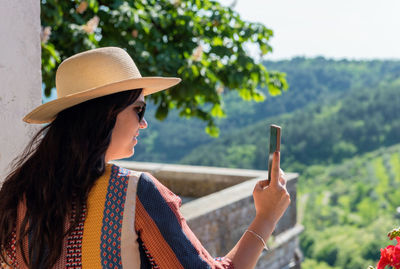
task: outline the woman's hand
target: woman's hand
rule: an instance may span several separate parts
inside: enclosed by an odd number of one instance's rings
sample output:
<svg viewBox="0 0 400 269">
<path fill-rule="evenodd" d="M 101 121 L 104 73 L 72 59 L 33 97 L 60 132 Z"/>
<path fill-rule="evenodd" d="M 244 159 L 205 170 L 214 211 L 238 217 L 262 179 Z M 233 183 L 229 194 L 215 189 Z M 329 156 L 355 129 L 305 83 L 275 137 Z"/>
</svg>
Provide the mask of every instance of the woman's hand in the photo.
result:
<svg viewBox="0 0 400 269">
<path fill-rule="evenodd" d="M 235 268 L 246 269 L 253 269 L 256 264 L 264 245 L 272 233 L 279 219 L 280 219 L 290 203 L 290 197 L 286 187 L 286 182 L 280 169 L 280 153 L 275 151 L 273 159 L 270 183 L 268 185 L 268 180 L 259 181 L 254 188 L 253 195 L 256 211 L 256 217 L 252 222 L 248 228 L 248 230 L 253 232 L 245 232 L 242 237 L 232 250 L 226 255 L 233 263 Z M 251 234 L 255 232 L 258 236 Z M 264 241 L 260 240 L 259 235 Z"/>
<path fill-rule="evenodd" d="M 280 169 L 280 152 L 275 152 L 273 156 L 272 168 L 271 175 L 271 179 L 268 185 L 268 180 L 263 180 L 258 182 L 255 187 L 253 192 L 253 196 L 256 210 L 256 218 L 260 221 L 267 222 L 275 226 L 278 221 L 282 216 L 290 203 L 290 196 L 286 188 L 286 181 L 283 176 L 283 173 Z"/>
</svg>

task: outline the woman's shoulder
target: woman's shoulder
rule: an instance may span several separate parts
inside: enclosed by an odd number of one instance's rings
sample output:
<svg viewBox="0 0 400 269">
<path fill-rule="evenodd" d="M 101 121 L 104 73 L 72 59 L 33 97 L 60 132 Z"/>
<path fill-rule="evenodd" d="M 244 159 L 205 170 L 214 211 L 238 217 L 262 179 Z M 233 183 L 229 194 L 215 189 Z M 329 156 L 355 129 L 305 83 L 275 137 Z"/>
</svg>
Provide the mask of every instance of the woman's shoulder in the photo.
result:
<svg viewBox="0 0 400 269">
<path fill-rule="evenodd" d="M 148 172 L 137 171 L 124 168 L 115 164 L 112 164 L 111 169 L 111 177 L 129 177 L 129 181 L 133 179 L 137 182 L 137 195 L 139 199 L 144 201 L 149 200 L 153 201 L 157 199 L 167 201 L 167 203 L 172 203 L 176 205 L 176 207 L 180 207 L 181 203 L 181 199 L 168 188 L 153 175 Z"/>
<path fill-rule="evenodd" d="M 138 171 L 129 169 L 112 163 L 107 165 L 109 170 L 110 170 L 111 177 L 133 177 L 138 179 L 138 181 L 142 182 L 142 184 L 146 186 L 149 185 L 157 186 L 161 188 L 166 188 L 157 178 L 148 172 Z"/>
<path fill-rule="evenodd" d="M 107 168 L 110 169 L 111 175 L 111 177 L 134 177 L 139 179 L 141 176 L 141 175 L 143 172 L 133 170 L 125 168 L 116 164 L 107 164 Z"/>
</svg>

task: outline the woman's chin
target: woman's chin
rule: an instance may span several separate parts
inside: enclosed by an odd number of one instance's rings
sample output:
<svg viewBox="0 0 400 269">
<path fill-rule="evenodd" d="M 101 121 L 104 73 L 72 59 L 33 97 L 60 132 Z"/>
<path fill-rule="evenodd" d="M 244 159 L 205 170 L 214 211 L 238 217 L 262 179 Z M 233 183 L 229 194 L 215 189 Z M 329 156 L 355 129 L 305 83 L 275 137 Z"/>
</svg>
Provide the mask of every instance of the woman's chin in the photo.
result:
<svg viewBox="0 0 400 269">
<path fill-rule="evenodd" d="M 133 156 L 135 152 L 134 147 L 132 147 L 125 155 L 123 158 L 120 159 L 124 159 L 129 158 Z"/>
</svg>

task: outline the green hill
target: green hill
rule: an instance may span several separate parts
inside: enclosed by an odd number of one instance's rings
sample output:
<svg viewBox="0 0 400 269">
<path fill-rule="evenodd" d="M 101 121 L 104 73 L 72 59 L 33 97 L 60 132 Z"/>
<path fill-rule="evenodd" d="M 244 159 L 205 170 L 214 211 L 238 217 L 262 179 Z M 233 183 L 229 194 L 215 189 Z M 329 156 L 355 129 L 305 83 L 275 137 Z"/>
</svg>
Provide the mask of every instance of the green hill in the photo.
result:
<svg viewBox="0 0 400 269">
<path fill-rule="evenodd" d="M 386 233 L 400 224 L 400 61 L 335 61 L 322 58 L 309 59 L 297 58 L 288 61 L 264 62 L 268 69 L 286 72 L 291 89 L 280 96 L 267 98 L 263 103 L 246 102 L 229 92 L 224 95 L 227 118 L 219 120 L 221 135 L 216 140 L 204 133 L 205 124 L 197 120 L 179 118 L 175 111 L 163 123 L 153 119 L 151 106 L 146 117 L 149 122 L 149 129 L 141 132 L 133 160 L 258 169 L 267 169 L 268 126 L 273 123 L 282 125 L 282 165 L 283 170 L 300 172 L 298 188 L 298 209 L 299 219 L 306 228 L 299 241 L 306 259 L 301 267 L 309 269 L 363 269 L 375 264 L 379 257 L 380 249 L 390 243 L 386 237 Z"/>
<path fill-rule="evenodd" d="M 154 119 L 154 109 L 150 103 L 146 118 L 149 123 L 149 129 L 142 131 L 139 140 L 133 160 L 173 163 L 183 162 L 197 164 L 204 164 L 187 155 L 191 153 L 195 154 L 197 147 L 201 152 L 201 147 L 214 142 L 230 140 L 229 136 L 240 130 L 248 129 L 262 120 L 273 119 L 283 114 L 296 113 L 303 110 L 311 104 L 319 104 L 321 109 L 326 105 L 331 105 L 344 98 L 349 92 L 359 89 L 374 89 L 384 82 L 390 82 L 400 77 L 400 61 L 351 61 L 343 60 L 339 61 L 329 60 L 320 57 L 315 59 L 299 58 L 285 61 L 265 62 L 266 67 L 270 70 L 279 70 L 287 73 L 287 79 L 290 85 L 290 89 L 279 96 L 269 97 L 263 102 L 259 103 L 244 101 L 234 93 L 227 91 L 224 95 L 224 105 L 228 116 L 217 121 L 222 131 L 220 137 L 216 139 L 210 137 L 203 131 L 206 124 L 195 119 L 180 118 L 175 111 L 171 112 L 167 119 L 163 122 Z M 264 168 L 265 155 L 261 152 L 256 157 L 260 159 L 258 165 L 246 159 L 239 166 L 240 155 L 252 154 L 254 147 L 265 149 L 266 143 L 230 148 L 228 152 L 239 156 L 232 156 L 228 158 L 239 159 L 235 163 L 225 159 L 223 162 L 211 164 L 217 165 L 259 168 Z M 250 134 L 243 133 L 242 140 L 249 144 L 251 139 L 246 137 Z M 223 145 L 217 144 L 216 146 L 221 148 L 224 155 L 228 149 L 223 149 Z M 304 144 L 298 142 L 298 152 Z M 288 134 L 285 128 L 284 135 Z"/>
<path fill-rule="evenodd" d="M 374 150 L 382 146 L 389 146 L 400 142 L 400 80 L 389 83 L 382 83 L 378 88 L 353 89 L 341 98 L 329 97 L 324 104 L 317 104 L 313 103 L 302 109 L 294 112 L 262 120 L 255 124 L 234 131 L 211 143 L 196 148 L 181 160 L 182 163 L 215 166 L 264 169 L 268 168 L 266 162 L 269 124 L 275 123 L 282 126 L 282 168 L 301 172 L 306 165 L 335 163 L 358 154 Z"/>
<path fill-rule="evenodd" d="M 300 243 L 306 259 L 302 267 L 309 269 L 326 268 L 357 269 L 364 269 L 371 265 L 375 266 L 380 254 L 380 250 L 390 243 L 386 236 L 387 232 L 400 225 L 400 144 L 390 147 L 383 147 L 376 151 L 351 158 L 338 165 L 322 166 L 315 165 L 307 167 L 300 176 L 298 188 L 299 194 L 298 207 L 299 219 L 305 227 L 305 232 L 301 235 Z"/>
</svg>

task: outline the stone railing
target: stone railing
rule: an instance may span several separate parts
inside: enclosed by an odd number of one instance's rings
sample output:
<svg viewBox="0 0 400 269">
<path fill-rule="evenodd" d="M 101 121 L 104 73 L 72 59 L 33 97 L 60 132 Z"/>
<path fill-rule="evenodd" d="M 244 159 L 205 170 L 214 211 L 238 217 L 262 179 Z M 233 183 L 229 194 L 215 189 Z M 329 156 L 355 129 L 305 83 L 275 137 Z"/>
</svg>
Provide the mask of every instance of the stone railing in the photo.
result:
<svg viewBox="0 0 400 269">
<path fill-rule="evenodd" d="M 207 250 L 214 256 L 223 256 L 234 246 L 255 216 L 254 202 L 252 196 L 253 189 L 257 181 L 267 177 L 267 171 L 210 167 L 131 162 L 119 161 L 118 165 L 132 170 L 149 172 L 175 193 L 188 201 L 182 205 L 181 210 L 191 228 Z M 296 198 L 296 187 L 298 174 L 292 173 L 286 173 L 287 187 L 291 197 L 291 204 L 278 224 L 271 238 L 268 243 L 270 250 L 262 253 L 256 268 L 280 269 L 289 268 L 300 268 L 299 234 L 303 231 L 303 227 L 297 223 Z"/>
</svg>

